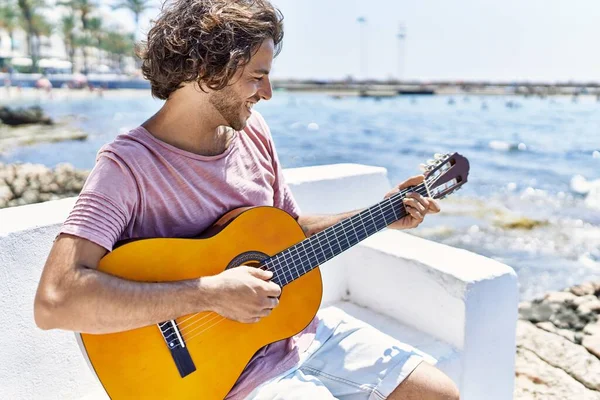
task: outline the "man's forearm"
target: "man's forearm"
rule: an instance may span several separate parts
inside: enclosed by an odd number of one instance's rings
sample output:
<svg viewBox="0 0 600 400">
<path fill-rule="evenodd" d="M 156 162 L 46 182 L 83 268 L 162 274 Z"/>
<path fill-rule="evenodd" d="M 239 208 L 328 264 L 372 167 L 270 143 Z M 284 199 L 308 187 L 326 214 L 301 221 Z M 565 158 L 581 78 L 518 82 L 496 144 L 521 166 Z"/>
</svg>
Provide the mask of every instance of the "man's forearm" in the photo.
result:
<svg viewBox="0 0 600 400">
<path fill-rule="evenodd" d="M 300 215 L 297 220 L 297 221 L 302 228 L 306 236 L 309 237 L 340 222 L 357 214 L 365 209 L 361 209 L 345 213 L 332 215 Z"/>
<path fill-rule="evenodd" d="M 161 283 L 148 283 L 129 281 L 88 268 L 78 267 L 71 273 L 75 276 L 64 276 L 68 289 L 56 288 L 55 295 L 38 293 L 35 310 L 37 325 L 44 329 L 62 329 L 94 334 L 118 332 L 150 325 L 191 313 L 209 309 L 209 295 L 202 296 L 203 289 L 201 280 L 196 280 Z"/>
</svg>

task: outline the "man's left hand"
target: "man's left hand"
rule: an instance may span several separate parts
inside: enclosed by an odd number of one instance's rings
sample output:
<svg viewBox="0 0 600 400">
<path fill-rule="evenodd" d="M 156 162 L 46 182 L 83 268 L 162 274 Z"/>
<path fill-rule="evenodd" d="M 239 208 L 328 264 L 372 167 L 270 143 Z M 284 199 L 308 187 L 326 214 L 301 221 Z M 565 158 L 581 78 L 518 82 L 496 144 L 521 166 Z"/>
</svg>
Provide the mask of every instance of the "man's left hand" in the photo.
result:
<svg viewBox="0 0 600 400">
<path fill-rule="evenodd" d="M 424 197 L 415 191 L 413 191 L 406 195 L 403 203 L 408 215 L 389 225 L 389 228 L 400 230 L 414 228 L 418 226 L 423 220 L 426 214 L 430 213 L 433 214 L 440 212 L 440 208 L 437 202 L 433 199 Z M 401 183 L 385 195 L 386 199 L 398 192 L 407 188 L 421 184 L 424 180 L 424 175 L 418 175 L 413 177 L 412 177 Z"/>
</svg>

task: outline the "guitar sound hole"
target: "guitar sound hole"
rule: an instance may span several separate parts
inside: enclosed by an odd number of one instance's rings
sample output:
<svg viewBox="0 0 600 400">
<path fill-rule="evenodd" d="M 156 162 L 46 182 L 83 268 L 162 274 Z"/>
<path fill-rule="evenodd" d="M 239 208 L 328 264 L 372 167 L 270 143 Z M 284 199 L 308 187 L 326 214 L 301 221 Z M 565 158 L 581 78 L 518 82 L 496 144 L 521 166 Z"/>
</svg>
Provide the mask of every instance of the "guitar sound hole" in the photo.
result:
<svg viewBox="0 0 600 400">
<path fill-rule="evenodd" d="M 254 267 L 259 267 L 261 262 L 269 257 L 267 254 L 257 251 L 250 251 L 241 254 L 234 258 L 228 265 L 226 269 L 234 268 L 243 265 Z"/>
</svg>

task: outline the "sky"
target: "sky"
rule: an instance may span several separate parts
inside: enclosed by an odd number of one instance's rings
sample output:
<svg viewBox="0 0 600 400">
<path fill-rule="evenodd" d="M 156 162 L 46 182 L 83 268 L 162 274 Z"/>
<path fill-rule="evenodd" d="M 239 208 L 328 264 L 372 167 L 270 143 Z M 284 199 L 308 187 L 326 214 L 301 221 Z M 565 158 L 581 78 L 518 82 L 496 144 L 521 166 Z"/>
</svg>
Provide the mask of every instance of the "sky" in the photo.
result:
<svg viewBox="0 0 600 400">
<path fill-rule="evenodd" d="M 396 78 L 422 80 L 464 80 L 564 82 L 569 81 L 586 82 L 591 81 L 600 82 L 600 1 L 596 0 L 451 0 L 271 0 L 284 14 L 285 35 L 282 54 L 273 62 L 273 74 L 275 78 L 322 79 L 342 79 L 350 75 L 356 78 Z M 158 14 L 160 8 L 156 7 L 142 15 L 140 31 L 147 31 L 150 20 Z M 131 17 L 123 10 L 116 13 L 118 18 L 130 24 Z M 406 33 L 404 41 L 396 38 L 402 24 Z M 362 25 L 356 20 L 363 16 L 367 21 Z"/>
</svg>

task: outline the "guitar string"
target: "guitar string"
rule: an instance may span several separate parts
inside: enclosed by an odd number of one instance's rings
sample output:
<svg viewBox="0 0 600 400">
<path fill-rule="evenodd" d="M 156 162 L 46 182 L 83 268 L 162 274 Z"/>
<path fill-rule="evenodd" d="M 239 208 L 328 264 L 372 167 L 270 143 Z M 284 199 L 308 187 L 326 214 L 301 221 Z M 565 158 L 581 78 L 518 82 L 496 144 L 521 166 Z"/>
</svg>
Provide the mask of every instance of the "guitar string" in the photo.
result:
<svg viewBox="0 0 600 400">
<path fill-rule="evenodd" d="M 194 335 L 190 336 L 191 333 L 194 332 L 203 327 L 206 326 L 206 323 L 194 328 L 195 329 L 190 330 L 186 333 L 187 337 L 184 337 L 184 340 L 188 343 L 194 338 L 195 338 L 201 335 L 212 328 L 213 327 L 227 319 L 227 318 L 220 316 L 214 324 L 211 325 L 204 329 L 199 332 L 196 332 Z M 208 321 L 209 323 L 215 320 L 215 318 L 210 318 L 212 319 Z M 179 344 L 173 347 L 175 348 L 182 345 Z M 219 316 L 218 314 L 215 314 L 215 317 Z"/>
<path fill-rule="evenodd" d="M 209 323 L 214 320 L 214 317 L 218 315 L 217 313 L 211 312 L 191 322 L 182 327 L 182 323 L 191 319 L 198 315 L 200 313 L 197 313 L 185 319 L 185 320 L 178 324 L 180 327 L 180 331 L 179 333 L 183 336 L 187 334 L 188 335 L 193 332 Z M 395 209 L 398 204 L 394 205 L 394 203 L 400 203 L 399 205 L 403 206 L 404 204 L 402 202 L 394 201 L 398 199 L 398 195 L 397 197 L 387 205 L 385 207 L 385 212 L 389 213 L 390 207 Z M 302 264 L 306 261 L 313 263 L 312 258 L 305 250 L 306 259 L 299 253 L 300 257 L 299 259 Z M 170 334 L 168 331 L 166 332 L 167 336 L 164 336 L 167 341 L 174 335 L 176 335 L 175 329 L 169 326 Z M 194 325 L 196 325 L 203 320 L 212 315 L 210 314 L 214 314 L 213 318 L 206 321 L 202 325 L 194 327 L 191 331 L 189 328 Z M 373 220 L 376 224 L 380 222 L 382 218 L 387 224 L 386 217 L 382 214 L 381 216 L 377 215 Z M 279 272 L 288 268 L 289 268 L 289 265 L 283 265 L 282 263 L 281 268 L 275 268 L 274 273 Z M 316 258 L 316 253 L 312 252 L 315 254 L 315 259 L 317 264 L 319 264 L 318 256 Z M 269 267 L 269 263 L 265 263 L 263 266 Z M 304 271 L 303 267 L 303 273 L 307 273 L 309 271 Z M 354 228 L 351 220 L 350 225 Z M 291 256 L 293 262 L 295 257 Z M 363 239 L 359 239 L 357 243 L 361 241 Z M 404 193 L 408 192 L 410 190 L 406 190 Z M 369 234 L 365 227 L 365 231 Z M 286 281 L 287 279 L 287 274 L 283 274 L 286 275 Z M 286 260 L 287 256 L 283 259 Z M 375 222 L 376 218 L 378 222 Z M 348 239 L 348 245 L 350 242 Z M 349 246 L 352 247 L 353 245 Z M 163 325 L 162 324 L 161 329 Z"/>
<path fill-rule="evenodd" d="M 402 202 L 397 202 L 398 198 L 397 194 L 399 195 L 407 193 L 413 188 L 408 188 L 410 189 L 403 190 L 392 196 L 387 199 L 390 199 L 394 196 L 396 197 L 391 202 L 380 209 L 382 215 L 376 215 L 375 219 L 371 216 L 376 225 L 377 224 L 380 223 L 382 219 L 387 222 L 385 217 L 383 214 L 384 212 L 388 213 L 391 208 L 394 208 L 398 205 L 392 203 L 402 203 L 399 205 L 403 205 Z M 183 326 L 183 323 L 188 321 L 193 318 L 200 313 L 194 314 L 180 322 L 177 323 L 180 328 L 180 334 L 185 334 L 185 330 L 191 326 L 196 324 L 207 317 L 214 312 L 212 312 L 194 321 Z M 276 268 L 272 270 L 274 275 L 282 271 L 286 272 L 285 270 L 290 266 L 281 264 L 281 268 Z M 312 257 L 305 251 L 306 259 L 302 258 L 304 257 L 298 253 L 300 255 L 299 260 L 302 264 L 306 261 L 310 262 Z M 287 264 L 290 260 L 293 262 L 298 261 L 298 257 L 295 257 L 290 254 L 289 260 L 286 254 L 283 259 Z M 342 221 L 341 225 L 345 233 L 347 227 L 342 226 L 349 223 L 354 230 L 354 226 L 350 220 L 351 218 L 346 219 L 348 220 Z M 173 331 L 164 338 L 167 340 L 169 340 L 171 336 L 175 335 L 176 333 L 172 327 L 168 328 Z M 164 324 L 168 324 L 171 322 L 166 322 L 159 326 L 164 328 Z M 266 263 L 262 265 L 267 267 L 270 265 Z M 318 264 L 318 259 L 315 254 L 315 256 Z M 365 227 L 365 232 L 369 233 L 366 229 Z M 417 185 L 416 188 L 422 185 Z M 283 274 L 286 276 L 287 281 L 287 274 Z M 349 245 L 351 243 L 347 240 Z M 296 267 L 296 273 L 298 270 Z M 352 247 L 353 245 L 349 246 Z"/>
<path fill-rule="evenodd" d="M 390 208 L 394 208 L 396 205 L 393 204 L 399 197 L 411 191 L 411 190 L 419 188 L 421 186 L 425 186 L 425 182 L 421 184 L 411 188 L 403 189 L 391 196 L 387 200 L 391 200 L 384 207 L 380 207 L 380 212 L 381 214 L 389 212 Z M 182 330 L 190 326 L 190 324 L 184 327 L 183 324 L 200 313 L 196 313 L 177 323 L 179 324 L 181 331 Z M 353 217 L 351 217 L 346 220 L 341 222 L 340 226 L 342 227 L 343 233 L 346 233 L 346 229 L 345 225 L 349 223 L 354 230 L 354 226 L 350 220 Z M 281 268 L 275 268 L 273 271 L 274 276 L 284 270 L 289 266 L 283 264 Z M 283 260 L 286 264 L 290 261 L 296 261 L 293 255 L 292 257 L 290 251 L 290 259 L 287 258 L 287 255 L 284 256 Z M 161 323 L 163 324 L 158 324 L 161 329 L 166 325 L 170 325 L 169 321 Z M 375 216 L 377 220 L 376 224 L 381 222 L 380 214 Z M 305 249 L 303 249 L 306 255 L 308 260 L 310 261 L 311 257 Z M 176 335 L 174 331 L 165 338 L 167 339 L 171 337 L 169 336 Z M 205 316 L 194 322 L 191 324 L 194 324 L 205 318 Z M 420 193 L 417 189 L 416 191 L 420 194 L 424 195 L 426 193 Z M 283 274 L 286 278 L 287 281 L 287 274 Z M 329 245 L 329 238 L 326 239 Z M 301 255 L 300 260 L 304 261 Z M 375 221 L 371 214 L 371 217 L 375 223 Z M 173 330 L 173 328 L 169 326 L 169 329 Z M 385 216 L 383 216 L 383 220 L 385 221 Z M 263 266 L 268 266 L 267 264 L 263 264 Z M 348 239 L 347 241 L 349 244 L 350 242 Z M 338 229 L 334 229 L 334 232 Z M 296 267 L 296 273 L 298 270 Z M 283 253 L 285 251 L 279 253 Z M 341 245 L 340 248 L 341 251 Z M 313 252 L 314 255 L 314 249 Z"/>
<path fill-rule="evenodd" d="M 219 323 L 226 318 L 219 315 L 218 313 L 211 312 L 206 315 L 188 324 L 184 327 L 180 329 L 180 335 L 187 341 L 203 333 L 207 330 Z M 401 201 L 397 201 L 399 196 L 403 192 L 399 192 L 387 199 L 391 200 L 389 204 L 385 206 L 385 212 L 389 212 L 389 211 L 397 206 L 397 205 L 404 206 L 404 205 Z M 192 333 L 205 326 L 209 323 L 214 321 L 216 317 L 220 317 L 221 317 L 219 321 L 202 331 L 197 333 L 192 336 L 188 336 Z M 212 314 L 214 314 L 210 319 L 206 321 L 201 325 L 197 326 L 190 330 L 189 328 L 193 325 L 195 325 L 206 318 Z M 372 218 L 374 222 L 377 218 L 381 223 L 381 219 L 386 220 L 385 215 L 382 214 L 382 216 L 376 215 L 376 218 Z M 306 253 L 304 254 L 308 257 L 304 260 L 302 256 L 300 258 L 302 264 L 304 261 L 311 261 L 311 257 Z M 164 338 L 167 342 L 171 336 L 176 334 L 174 331 Z M 283 266 L 280 268 L 276 268 L 277 271 L 285 270 L 287 266 Z M 415 189 L 416 187 L 404 191 L 405 194 L 412 189 Z M 186 321 L 198 314 L 197 313 L 190 317 L 185 320 Z M 393 202 L 400 203 L 395 205 L 394 206 Z M 318 259 L 319 258 L 315 257 L 317 262 L 318 264 Z M 423 195 L 426 193 L 422 193 L 418 192 Z M 176 348 L 179 344 L 173 347 Z M 263 266 L 268 265 L 269 264 L 264 264 Z M 308 270 L 303 273 L 309 272 Z M 392 201 L 391 199 L 394 197 L 395 197 Z M 365 228 L 365 231 L 369 232 Z M 178 325 L 182 325 L 179 322 Z M 187 335 L 187 338 L 183 337 Z M 170 329 L 173 330 L 172 326 Z M 349 220 L 351 218 L 351 217 L 347 219 Z M 341 222 L 346 222 L 345 220 Z M 352 227 L 354 227 L 352 223 Z M 359 242 L 363 240 L 361 239 Z M 352 247 L 353 245 L 349 246 Z"/>
<path fill-rule="evenodd" d="M 196 331 L 204 326 L 208 323 L 212 322 L 219 314 L 211 312 L 206 315 L 186 325 L 181 327 L 179 332 L 182 337 Z M 210 314 L 214 314 L 210 319 L 199 326 L 195 326 L 192 330 L 188 329 L 193 325 L 197 325 L 201 321 L 205 319 L 212 315 Z M 176 333 L 172 327 L 168 328 L 173 331 L 165 337 L 166 342 L 174 335 L 176 335 Z M 300 258 L 300 262 L 303 263 L 307 261 L 311 262 L 312 258 L 306 253 L 304 254 L 308 257 L 304 260 L 302 255 Z M 390 209 L 389 205 L 393 208 L 397 207 L 391 201 L 390 204 L 385 206 L 387 213 Z M 276 268 L 274 272 L 276 271 L 285 270 L 287 266 L 282 265 L 282 268 Z M 190 317 L 183 321 L 186 321 L 194 317 L 200 313 L 196 313 Z M 318 258 L 315 253 L 316 264 L 320 263 L 319 262 Z M 384 221 L 386 220 L 385 216 L 382 213 L 382 217 Z M 399 205 L 403 206 L 403 202 L 395 202 L 400 203 Z M 375 217 L 381 222 L 379 216 Z M 263 266 L 268 266 L 268 264 L 263 264 Z M 181 322 L 177 324 L 181 326 Z M 309 271 L 304 271 L 305 274 Z M 395 200 L 399 199 L 397 196 Z M 351 223 L 352 227 L 354 228 L 353 224 Z M 184 339 L 189 340 L 190 338 L 187 339 L 184 337 Z M 362 239 L 357 242 L 358 244 Z M 293 255 L 291 258 L 294 259 Z M 205 331 L 199 332 L 201 333 Z M 191 337 L 197 336 L 195 335 Z M 349 246 L 352 247 L 353 245 Z M 366 232 L 366 227 L 365 230 Z M 223 318 L 225 317 L 220 317 Z"/>
</svg>

